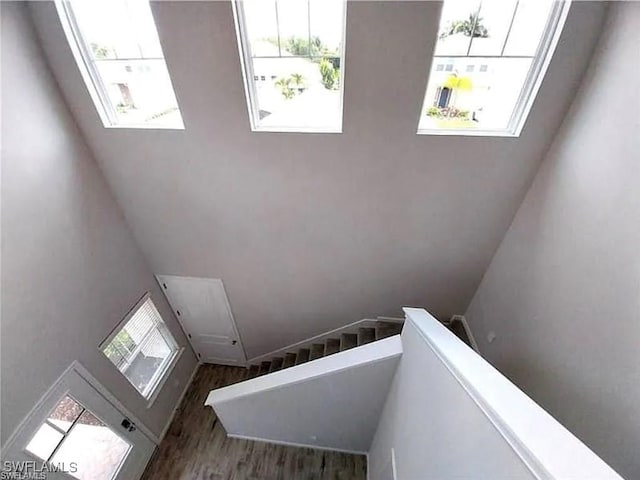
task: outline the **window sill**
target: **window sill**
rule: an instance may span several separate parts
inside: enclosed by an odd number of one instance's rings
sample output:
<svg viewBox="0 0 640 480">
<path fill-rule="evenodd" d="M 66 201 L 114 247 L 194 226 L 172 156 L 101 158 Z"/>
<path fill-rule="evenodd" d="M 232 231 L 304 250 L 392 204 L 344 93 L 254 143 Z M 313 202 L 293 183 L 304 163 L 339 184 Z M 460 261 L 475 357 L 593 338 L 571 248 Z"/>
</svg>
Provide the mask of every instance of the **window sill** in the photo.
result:
<svg viewBox="0 0 640 480">
<path fill-rule="evenodd" d="M 487 137 L 493 137 L 516 138 L 520 136 L 519 132 L 514 132 L 506 130 L 461 130 L 433 129 L 419 129 L 417 135 L 449 136 Z"/>
<path fill-rule="evenodd" d="M 185 351 L 185 347 L 180 347 L 175 353 L 170 361 L 164 369 L 159 379 L 156 383 L 149 397 L 146 397 L 147 403 L 146 408 L 148 409 L 152 407 L 156 400 L 164 385 L 170 376 L 173 370 L 179 361 Z"/>
<path fill-rule="evenodd" d="M 118 130 L 122 129 L 141 130 L 171 130 L 182 131 L 186 130 L 184 125 L 157 125 L 135 124 L 103 124 L 104 128 Z"/>
<path fill-rule="evenodd" d="M 282 127 L 264 127 L 258 126 L 256 127 L 252 127 L 252 132 L 261 133 L 288 133 L 317 134 L 342 134 L 343 132 L 341 127 L 337 128 L 310 128 Z"/>
</svg>

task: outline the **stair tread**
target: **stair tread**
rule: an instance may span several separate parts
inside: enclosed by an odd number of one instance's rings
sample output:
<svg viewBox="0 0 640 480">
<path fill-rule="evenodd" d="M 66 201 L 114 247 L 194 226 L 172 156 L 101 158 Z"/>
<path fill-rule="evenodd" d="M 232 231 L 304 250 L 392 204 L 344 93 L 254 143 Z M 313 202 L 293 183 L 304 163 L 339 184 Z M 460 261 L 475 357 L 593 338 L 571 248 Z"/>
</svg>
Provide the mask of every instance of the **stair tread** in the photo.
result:
<svg viewBox="0 0 640 480">
<path fill-rule="evenodd" d="M 340 338 L 340 351 L 344 351 L 357 346 L 357 334 L 342 334 Z"/>
<path fill-rule="evenodd" d="M 329 338 L 323 343 L 314 343 L 308 348 L 301 348 L 296 353 L 288 352 L 283 356 L 275 357 L 268 361 L 264 361 L 259 364 L 249 366 L 247 378 L 251 378 L 284 369 L 330 355 L 392 336 L 400 334 L 403 326 L 403 322 L 376 320 L 375 326 L 371 326 L 373 320 L 363 323 L 368 326 L 359 327 L 357 333 L 342 333 L 339 338 Z M 458 325 L 448 327 L 466 342 L 470 344 L 463 329 Z"/>
<path fill-rule="evenodd" d="M 399 323 L 379 321 L 375 328 L 376 332 L 376 340 L 378 340 L 399 334 L 401 333 L 403 325 Z"/>
<path fill-rule="evenodd" d="M 295 365 L 296 358 L 296 354 L 294 353 L 286 353 L 285 356 L 282 368 L 284 369 Z"/>
<path fill-rule="evenodd" d="M 313 344 L 311 347 L 309 360 L 313 360 L 324 357 L 325 348 L 325 345 L 323 344 Z"/>
<path fill-rule="evenodd" d="M 335 338 L 329 338 L 325 343 L 325 356 L 340 352 L 340 340 Z"/>
<path fill-rule="evenodd" d="M 281 357 L 276 357 L 272 359 L 271 363 L 270 372 L 274 372 L 279 370 L 282 369 L 283 361 L 285 360 Z"/>
<path fill-rule="evenodd" d="M 296 357 L 295 365 L 299 365 L 308 361 L 309 361 L 310 354 L 310 350 L 308 349 L 304 348 L 299 350 L 298 349 L 298 353 Z"/>
<path fill-rule="evenodd" d="M 358 333 L 358 346 L 366 344 L 372 342 L 376 340 L 375 328 L 367 327 L 362 327 L 364 328 L 359 328 Z"/>
</svg>

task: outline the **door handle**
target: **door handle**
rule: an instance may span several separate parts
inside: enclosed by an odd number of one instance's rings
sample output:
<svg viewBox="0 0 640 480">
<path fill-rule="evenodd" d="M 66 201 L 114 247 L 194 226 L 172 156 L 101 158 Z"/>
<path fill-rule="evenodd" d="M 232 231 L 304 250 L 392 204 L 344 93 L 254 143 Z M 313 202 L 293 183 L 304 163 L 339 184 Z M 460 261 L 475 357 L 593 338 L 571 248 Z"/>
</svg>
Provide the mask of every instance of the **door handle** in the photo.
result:
<svg viewBox="0 0 640 480">
<path fill-rule="evenodd" d="M 126 418 L 124 418 L 121 423 L 121 426 L 130 432 L 132 432 L 136 430 L 136 428 L 135 424 L 128 419 Z"/>
</svg>

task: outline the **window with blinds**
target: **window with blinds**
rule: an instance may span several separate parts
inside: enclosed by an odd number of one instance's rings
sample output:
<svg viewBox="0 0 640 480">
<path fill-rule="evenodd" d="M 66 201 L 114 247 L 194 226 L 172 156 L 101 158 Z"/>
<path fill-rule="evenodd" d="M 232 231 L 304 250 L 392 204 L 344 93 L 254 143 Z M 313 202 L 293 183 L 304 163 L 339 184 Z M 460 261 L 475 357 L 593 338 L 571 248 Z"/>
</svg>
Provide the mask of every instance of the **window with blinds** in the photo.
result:
<svg viewBox="0 0 640 480">
<path fill-rule="evenodd" d="M 100 349 L 118 369 L 145 398 L 150 398 L 172 364 L 179 351 L 178 345 L 166 326 L 148 293 L 131 311 L 116 329 L 101 345 Z"/>
</svg>

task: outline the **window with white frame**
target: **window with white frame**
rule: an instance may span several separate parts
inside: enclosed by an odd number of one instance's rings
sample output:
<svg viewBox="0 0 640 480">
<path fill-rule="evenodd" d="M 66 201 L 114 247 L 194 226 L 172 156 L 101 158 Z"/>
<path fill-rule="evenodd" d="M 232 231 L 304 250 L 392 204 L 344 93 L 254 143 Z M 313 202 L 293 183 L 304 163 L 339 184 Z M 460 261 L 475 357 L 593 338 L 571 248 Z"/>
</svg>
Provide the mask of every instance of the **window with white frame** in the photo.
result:
<svg viewBox="0 0 640 480">
<path fill-rule="evenodd" d="M 100 349 L 137 390 L 143 396 L 148 399 L 153 395 L 155 390 L 180 352 L 178 345 L 166 326 L 148 293 L 138 303 L 109 337 L 100 345 Z"/>
<path fill-rule="evenodd" d="M 106 127 L 184 128 L 181 116 L 165 61 L 148 0 L 56 0 L 58 12 L 74 56 L 100 116 Z"/>
<path fill-rule="evenodd" d="M 235 0 L 234 5 L 237 31 L 252 130 L 315 132 L 340 132 L 342 127 L 342 108 L 344 68 L 344 48 L 346 8 L 344 0 Z"/>
<path fill-rule="evenodd" d="M 440 21 L 439 33 L 425 97 L 418 125 L 418 133 L 492 135 L 515 136 L 519 135 L 546 70 L 565 20 L 570 0 L 445 0 Z"/>
</svg>

